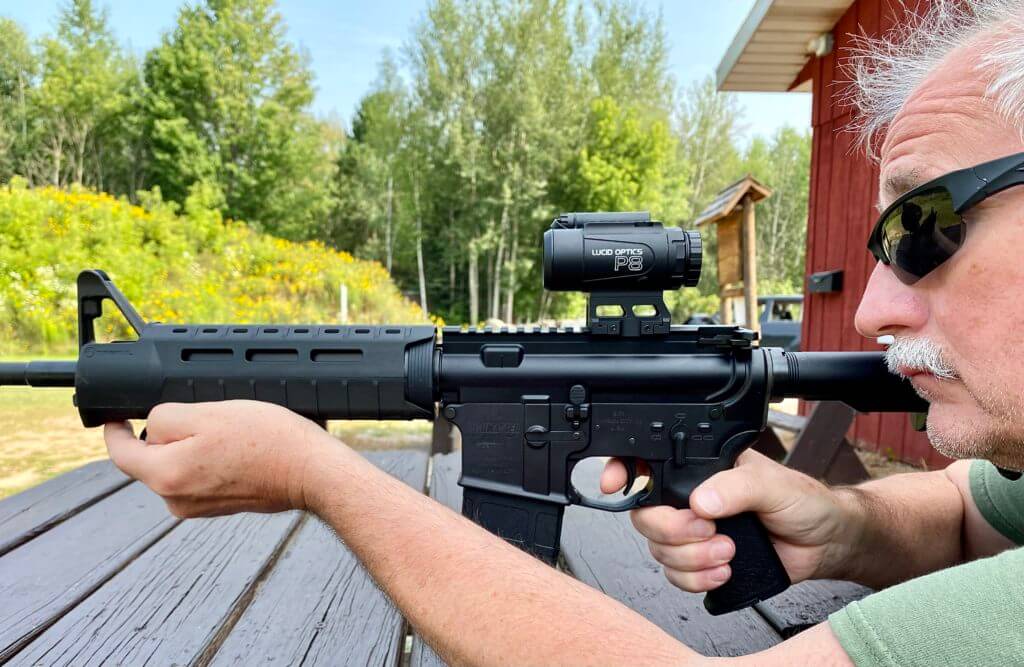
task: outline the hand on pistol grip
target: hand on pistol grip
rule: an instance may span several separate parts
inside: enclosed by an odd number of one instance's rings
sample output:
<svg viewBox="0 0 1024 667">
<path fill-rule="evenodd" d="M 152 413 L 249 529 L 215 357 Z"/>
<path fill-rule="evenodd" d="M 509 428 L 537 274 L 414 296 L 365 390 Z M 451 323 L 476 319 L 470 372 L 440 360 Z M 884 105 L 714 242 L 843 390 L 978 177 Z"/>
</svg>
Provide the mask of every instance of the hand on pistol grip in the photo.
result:
<svg viewBox="0 0 1024 667">
<path fill-rule="evenodd" d="M 664 566 L 666 576 L 674 585 L 691 592 L 716 591 L 740 580 L 742 591 L 730 591 L 728 606 L 775 594 L 793 582 L 820 576 L 833 566 L 825 560 L 831 547 L 842 538 L 840 507 L 834 492 L 816 480 L 781 465 L 756 452 L 746 451 L 739 457 L 736 467 L 716 474 L 700 485 L 690 497 L 689 509 L 663 506 L 634 509 L 630 514 L 634 526 L 647 539 L 652 556 Z M 601 478 L 601 491 L 612 494 L 622 488 L 629 477 L 628 466 L 618 459 L 612 459 L 606 465 Z"/>
</svg>

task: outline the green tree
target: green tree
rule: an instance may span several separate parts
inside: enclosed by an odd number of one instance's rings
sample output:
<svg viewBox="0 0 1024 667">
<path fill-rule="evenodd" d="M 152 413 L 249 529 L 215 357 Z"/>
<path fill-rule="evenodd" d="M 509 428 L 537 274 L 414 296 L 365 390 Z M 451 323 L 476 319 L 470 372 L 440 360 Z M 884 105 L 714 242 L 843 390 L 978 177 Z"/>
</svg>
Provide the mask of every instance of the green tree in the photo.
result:
<svg viewBox="0 0 1024 667">
<path fill-rule="evenodd" d="M 801 132 L 787 126 L 780 129 L 769 140 L 759 137 L 753 139 L 744 156 L 744 169 L 773 190 L 773 195 L 760 204 L 757 216 L 758 280 L 773 291 L 801 293 L 804 279 L 810 167 L 811 137 L 809 132 Z"/>
<path fill-rule="evenodd" d="M 572 210 L 593 211 L 651 210 L 657 214 L 661 212 L 666 181 L 674 180 L 681 187 L 679 174 L 669 175 L 670 159 L 676 143 L 666 122 L 657 120 L 643 121 L 635 109 L 621 107 L 610 97 L 599 97 L 591 103 L 581 146 L 571 160 L 565 173 L 559 200 Z"/>
<path fill-rule="evenodd" d="M 411 104 L 418 112 L 415 130 L 422 135 L 417 143 L 430 149 L 417 153 L 430 161 L 426 174 L 429 194 L 425 203 L 428 252 L 434 260 L 431 274 L 437 276 L 437 265 L 446 267 L 447 279 L 433 289 L 438 293 L 432 300 L 450 317 L 456 313 L 461 319 L 477 323 L 481 317 L 479 262 L 490 246 L 489 224 L 490 204 L 487 192 L 490 171 L 482 118 L 485 63 L 482 24 L 488 19 L 481 2 L 439 0 L 430 4 L 403 51 L 411 73 Z M 464 276 L 465 293 L 457 294 L 458 275 Z M 426 163 L 415 167 L 427 169 Z"/>
<path fill-rule="evenodd" d="M 390 273 L 393 269 L 396 234 L 396 179 L 399 167 L 399 154 L 405 141 L 414 133 L 407 123 L 409 113 L 407 92 L 397 72 L 397 66 L 389 53 L 380 64 L 380 72 L 372 90 L 361 101 L 352 124 L 352 147 L 356 156 L 361 157 L 359 178 L 373 202 L 369 207 L 373 212 L 369 226 L 372 244 L 381 248 L 379 258 Z"/>
<path fill-rule="evenodd" d="M 701 82 L 692 84 L 681 97 L 676 113 L 677 131 L 680 138 L 679 148 L 681 161 L 691 167 L 688 180 L 688 210 L 695 219 L 721 189 L 743 176 L 739 150 L 737 149 L 741 109 L 733 96 L 718 92 L 713 77 L 709 76 Z M 714 229 L 706 227 L 701 230 L 704 238 L 704 269 L 699 287 L 702 294 L 718 294 L 717 265 L 717 237 Z"/>
<path fill-rule="evenodd" d="M 179 13 L 176 25 L 145 58 L 149 182 L 175 201 L 182 202 L 195 182 L 209 182 L 223 192 L 224 214 L 290 238 L 306 238 L 321 226 L 333 207 L 332 184 L 335 176 L 332 155 L 337 146 L 325 145 L 325 132 L 307 111 L 314 95 L 308 61 L 285 40 L 283 21 L 270 0 L 208 0 L 195 5 L 186 5 Z"/>
<path fill-rule="evenodd" d="M 596 19 L 595 49 L 586 70 L 593 78 L 596 94 L 613 98 L 623 105 L 631 105 L 657 115 L 667 115 L 671 110 L 674 94 L 675 83 L 668 70 L 668 58 L 669 48 L 663 20 L 660 13 L 652 15 L 637 5 L 613 0 L 597 0 L 594 4 Z"/>
<path fill-rule="evenodd" d="M 408 84 L 387 72 L 395 67 L 385 59 L 378 82 L 361 102 L 350 140 L 339 161 L 339 209 L 332 223 L 333 239 L 352 239 L 361 254 L 387 261 L 398 284 L 418 288 L 421 303 L 428 302 L 447 318 L 477 322 L 488 316 L 518 322 L 565 311 L 569 300 L 543 292 L 536 277 L 540 261 L 539 236 L 554 215 L 571 208 L 614 207 L 627 200 L 658 209 L 675 221 L 687 214 L 685 166 L 670 128 L 672 80 L 667 74 L 665 38 L 661 21 L 616 0 L 577 5 L 567 0 L 433 0 L 402 53 L 409 72 Z"/>
<path fill-rule="evenodd" d="M 41 61 L 39 84 L 32 89 L 32 106 L 35 122 L 37 149 L 43 155 L 34 163 L 47 172 L 46 180 L 54 185 L 83 184 L 103 189 L 108 166 L 105 140 L 117 135 L 117 129 L 128 104 L 127 88 L 132 80 L 134 69 L 131 61 L 121 52 L 108 26 L 106 11 L 98 11 L 90 0 L 74 0 L 60 13 L 55 36 L 40 41 Z"/>
<path fill-rule="evenodd" d="M 34 123 L 34 114 L 30 113 L 31 93 L 38 64 L 31 50 L 27 36 L 13 20 L 0 17 L 0 182 L 6 182 L 16 173 L 22 172 L 31 152 L 30 130 Z"/>
</svg>

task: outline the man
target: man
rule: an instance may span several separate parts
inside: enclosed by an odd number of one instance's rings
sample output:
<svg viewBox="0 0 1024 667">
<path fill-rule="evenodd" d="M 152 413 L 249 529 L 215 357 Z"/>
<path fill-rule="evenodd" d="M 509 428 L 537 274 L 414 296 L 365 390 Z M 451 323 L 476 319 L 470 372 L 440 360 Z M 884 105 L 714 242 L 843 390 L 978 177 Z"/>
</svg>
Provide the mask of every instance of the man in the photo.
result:
<svg viewBox="0 0 1024 667">
<path fill-rule="evenodd" d="M 908 191 L 945 174 L 1024 151 L 1020 120 L 1024 119 L 1024 33 L 1019 2 L 989 2 L 973 16 L 944 0 L 910 38 L 911 47 L 889 50 L 863 70 L 861 102 L 869 132 L 887 128 L 881 151 L 881 205 L 888 210 L 871 242 L 878 258 L 857 315 L 856 326 L 866 337 L 895 336 L 889 360 L 930 402 L 929 437 L 938 450 L 956 457 L 985 458 L 1006 469 L 1024 470 L 1024 402 L 1019 388 L 1024 362 L 1018 343 L 1024 297 L 1024 187 L 994 192 L 961 211 L 961 191 L 986 185 L 971 172 L 951 185 L 956 203 L 930 192 L 897 202 Z M 147 441 L 141 443 L 124 424 L 109 424 L 105 433 L 111 457 L 121 468 L 159 492 L 179 517 L 308 508 L 331 525 L 421 634 L 450 662 L 472 664 L 702 664 L 708 662 L 623 605 L 539 562 L 386 475 L 315 426 L 278 406 L 250 402 L 158 406 L 149 416 Z M 749 452 L 735 469 L 718 474 L 693 492 L 690 509 L 652 508 L 634 512 L 633 519 L 672 582 L 688 591 L 709 591 L 728 579 L 734 544 L 715 533 L 714 519 L 749 510 L 759 512 L 793 581 L 827 577 L 849 579 L 883 590 L 833 615 L 832 619 L 758 655 L 731 659 L 738 664 L 1005 664 L 1024 661 L 1024 643 L 1019 614 L 1024 585 L 1024 551 L 1010 548 L 1024 540 L 1024 484 L 1005 480 L 990 463 L 959 461 L 945 470 L 891 477 L 853 488 L 833 489 Z M 901 214 L 926 205 L 936 217 L 928 232 L 947 239 L 932 245 L 919 235 L 901 249 L 901 240 L 926 226 L 901 226 Z M 612 462 L 601 481 L 606 492 L 623 486 L 625 471 Z M 894 81 L 908 87 L 894 104 Z M 878 89 L 889 101 L 875 104 Z M 998 178 L 1018 178 L 1012 168 Z"/>
</svg>

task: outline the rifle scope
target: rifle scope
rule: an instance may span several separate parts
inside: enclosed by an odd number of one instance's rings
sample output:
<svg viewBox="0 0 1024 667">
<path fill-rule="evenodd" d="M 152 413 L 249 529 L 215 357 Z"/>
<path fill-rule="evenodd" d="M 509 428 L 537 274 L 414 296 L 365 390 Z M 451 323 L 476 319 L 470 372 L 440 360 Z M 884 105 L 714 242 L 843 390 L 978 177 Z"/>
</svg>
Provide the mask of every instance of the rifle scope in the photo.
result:
<svg viewBox="0 0 1024 667">
<path fill-rule="evenodd" d="M 648 212 L 620 212 L 616 213 L 568 213 L 557 217 L 544 235 L 544 287 L 549 290 L 593 292 L 608 291 L 662 291 L 696 286 L 700 277 L 702 261 L 702 245 L 699 233 L 673 227 L 665 228 L 660 222 L 652 221 Z"/>
</svg>

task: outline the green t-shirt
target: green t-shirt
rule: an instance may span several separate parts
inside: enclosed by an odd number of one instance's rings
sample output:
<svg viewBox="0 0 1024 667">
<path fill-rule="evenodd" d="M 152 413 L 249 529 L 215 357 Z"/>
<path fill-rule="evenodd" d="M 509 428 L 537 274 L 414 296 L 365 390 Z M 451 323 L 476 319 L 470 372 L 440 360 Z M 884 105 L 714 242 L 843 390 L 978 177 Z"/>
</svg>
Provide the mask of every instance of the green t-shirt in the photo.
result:
<svg viewBox="0 0 1024 667">
<path fill-rule="evenodd" d="M 997 666 L 1024 664 L 1024 548 L 1018 548 L 914 579 L 873 594 L 832 614 L 829 619 L 833 632 L 856 666 L 936 665 Z M 970 467 L 970 485 L 973 499 L 984 517 L 995 529 L 1019 545 L 1024 544 L 1024 477 L 1015 482 L 1005 479 L 991 463 L 976 460 Z"/>
</svg>

